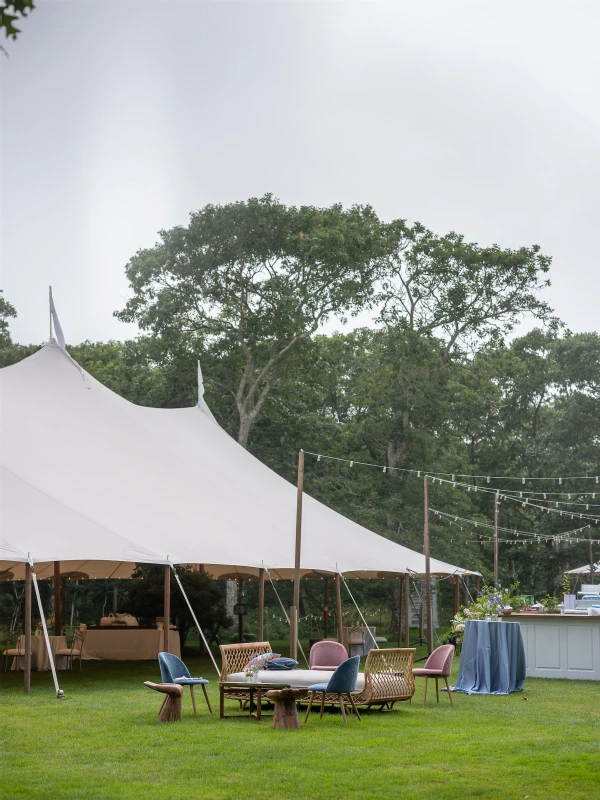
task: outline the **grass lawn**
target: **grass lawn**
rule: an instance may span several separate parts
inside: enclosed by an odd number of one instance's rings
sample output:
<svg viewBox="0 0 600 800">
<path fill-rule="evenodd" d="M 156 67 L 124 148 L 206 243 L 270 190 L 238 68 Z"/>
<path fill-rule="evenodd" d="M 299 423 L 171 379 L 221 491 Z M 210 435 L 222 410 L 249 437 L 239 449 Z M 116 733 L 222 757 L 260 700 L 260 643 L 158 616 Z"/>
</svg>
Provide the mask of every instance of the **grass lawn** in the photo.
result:
<svg viewBox="0 0 600 800">
<path fill-rule="evenodd" d="M 243 717 L 218 720 L 217 678 L 209 660 L 187 658 L 192 674 L 211 678 L 210 695 L 215 715 L 209 716 L 203 699 L 199 701 L 200 716 L 192 717 L 189 693 L 185 695 L 183 723 L 158 725 L 156 717 L 162 696 L 142 686 L 142 680 L 161 680 L 154 662 L 84 662 L 82 672 L 58 673 L 68 700 L 55 700 L 50 673 L 33 673 L 31 695 L 22 692 L 22 673 L 2 674 L 0 685 L 0 798 L 143 798 L 147 800 L 170 798 L 256 798 L 272 800 L 347 798 L 513 798 L 587 800 L 600 789 L 600 684 L 593 682 L 528 679 L 523 693 L 497 697 L 456 695 L 454 708 L 443 693 L 437 706 L 434 691 L 427 708 L 422 706 L 422 680 L 411 705 L 401 704 L 392 712 L 372 711 L 344 726 L 339 713 L 313 714 L 307 726 L 298 731 L 273 731 L 270 716 L 259 722 Z"/>
</svg>

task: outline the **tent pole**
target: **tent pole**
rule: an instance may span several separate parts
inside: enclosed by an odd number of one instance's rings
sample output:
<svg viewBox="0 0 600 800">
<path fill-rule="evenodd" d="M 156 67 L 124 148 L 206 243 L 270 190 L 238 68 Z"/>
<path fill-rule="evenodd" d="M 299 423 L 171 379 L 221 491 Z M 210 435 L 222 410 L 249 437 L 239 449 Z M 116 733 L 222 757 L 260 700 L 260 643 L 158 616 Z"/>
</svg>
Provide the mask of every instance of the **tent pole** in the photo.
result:
<svg viewBox="0 0 600 800">
<path fill-rule="evenodd" d="M 170 636 L 170 584 L 171 568 L 168 564 L 164 566 L 164 605 L 163 616 L 164 620 L 163 625 L 163 652 L 170 652 L 169 648 L 170 644 L 169 640 Z"/>
<path fill-rule="evenodd" d="M 433 632 L 432 617 L 431 594 L 430 546 L 429 523 L 429 495 L 428 476 L 424 475 L 424 544 L 425 566 L 425 589 L 426 611 L 427 641 L 427 645 L 428 653 L 431 654 L 433 650 Z"/>
<path fill-rule="evenodd" d="M 54 581 L 53 579 L 54 587 L 54 635 L 57 636 L 61 635 L 61 594 L 60 565 L 60 561 L 54 561 Z"/>
<path fill-rule="evenodd" d="M 26 562 L 25 569 L 26 578 L 25 587 L 25 652 L 24 675 L 24 692 L 29 694 L 31 682 L 31 633 L 32 611 L 32 592 L 31 565 Z"/>
<path fill-rule="evenodd" d="M 594 585 L 594 560 L 593 549 L 592 532 L 590 527 L 589 534 L 589 547 L 590 569 L 590 584 Z"/>
<path fill-rule="evenodd" d="M 398 579 L 398 647 L 400 648 L 402 644 L 403 610 L 404 580 L 404 576 L 399 574 Z"/>
<path fill-rule="evenodd" d="M 32 568 L 31 574 L 41 619 L 44 637 L 50 663 L 51 670 L 57 698 L 64 699 L 64 692 L 59 687 L 53 655 L 50 642 L 45 618 L 36 575 Z"/>
<path fill-rule="evenodd" d="M 265 579 L 265 572 L 264 568 L 260 568 L 259 571 L 258 604 L 258 625 L 257 640 L 261 643 L 264 639 L 264 601 Z"/>
<path fill-rule="evenodd" d="M 212 652 L 209 646 L 202 629 L 197 618 L 190 602 L 184 590 L 178 575 L 178 574 L 173 566 L 173 573 L 189 609 L 193 619 L 197 627 L 202 640 L 211 659 L 218 675 L 220 675 L 220 671 L 217 665 Z"/>
<path fill-rule="evenodd" d="M 243 616 L 240 612 L 238 615 L 238 641 L 240 644 L 243 643 Z M 239 578 L 237 579 L 238 589 L 238 595 L 237 600 L 239 606 L 243 603 L 243 579 Z"/>
<path fill-rule="evenodd" d="M 452 579 L 453 583 L 453 616 L 458 614 L 460 606 L 460 579 L 458 575 L 454 575 Z"/>
<path fill-rule="evenodd" d="M 499 498 L 499 494 L 497 490 L 494 496 L 494 552 L 493 550 L 494 558 L 494 586 L 497 590 L 499 588 L 498 563 L 498 524 L 499 510 L 498 506 Z"/>
<path fill-rule="evenodd" d="M 410 647 L 410 574 L 405 574 L 404 593 L 405 594 L 404 601 L 405 629 L 405 647 Z"/>
<path fill-rule="evenodd" d="M 324 635 L 324 639 L 328 639 L 328 618 L 329 614 L 328 601 L 328 594 L 329 578 L 327 575 L 324 580 L 324 604 L 323 613 Z"/>
<path fill-rule="evenodd" d="M 304 470 L 304 451 L 301 449 L 298 454 L 297 497 L 295 549 L 294 581 L 293 594 L 293 607 L 296 612 L 292 611 L 291 617 L 290 634 L 290 658 L 297 659 L 298 622 L 300 599 L 300 571 L 301 549 L 302 509 L 303 492 Z"/>
<path fill-rule="evenodd" d="M 338 642 L 342 643 L 343 636 L 342 629 L 342 616 L 341 593 L 341 585 L 340 574 L 336 573 L 335 577 L 336 599 L 336 621 Z"/>
</svg>

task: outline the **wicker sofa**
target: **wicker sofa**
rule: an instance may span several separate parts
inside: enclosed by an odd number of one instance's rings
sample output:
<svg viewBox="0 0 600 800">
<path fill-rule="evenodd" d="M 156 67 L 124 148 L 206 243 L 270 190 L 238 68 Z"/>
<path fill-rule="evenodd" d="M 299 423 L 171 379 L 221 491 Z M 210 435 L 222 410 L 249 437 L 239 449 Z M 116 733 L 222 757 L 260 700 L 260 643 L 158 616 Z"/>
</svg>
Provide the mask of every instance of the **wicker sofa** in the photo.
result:
<svg viewBox="0 0 600 800">
<path fill-rule="evenodd" d="M 415 691 L 415 685 L 412 673 L 412 666 L 415 648 L 372 649 L 367 656 L 363 673 L 358 675 L 357 690 L 353 695 L 355 704 L 369 707 L 373 705 L 392 708 L 395 702 L 410 701 Z M 273 652 L 269 642 L 253 642 L 240 644 L 221 645 L 222 666 L 220 681 L 239 680 L 245 666 L 253 655 Z M 312 683 L 319 683 L 328 680 L 329 673 L 315 670 L 293 670 L 282 672 L 270 672 L 265 670 L 260 672 L 258 677 L 266 682 L 277 679 L 296 688 L 304 688 Z M 245 703 L 249 698 L 249 690 L 237 689 L 226 689 L 223 697 Z M 337 695 L 326 695 L 325 702 L 331 704 L 339 704 Z"/>
</svg>

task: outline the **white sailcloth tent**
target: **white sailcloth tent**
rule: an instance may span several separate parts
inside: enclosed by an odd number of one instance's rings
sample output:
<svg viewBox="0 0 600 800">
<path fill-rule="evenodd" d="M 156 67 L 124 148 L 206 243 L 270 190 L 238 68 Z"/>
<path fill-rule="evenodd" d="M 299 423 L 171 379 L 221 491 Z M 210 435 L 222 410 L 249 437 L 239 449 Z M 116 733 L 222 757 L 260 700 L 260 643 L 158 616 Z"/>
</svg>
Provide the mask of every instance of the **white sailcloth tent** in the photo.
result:
<svg viewBox="0 0 600 800">
<path fill-rule="evenodd" d="M 138 407 L 118 396 L 82 370 L 53 339 L 37 353 L 0 372 L 0 577 L 22 577 L 24 562 L 36 563 L 39 577 L 50 576 L 50 562 L 61 561 L 61 569 L 93 577 L 128 576 L 135 562 L 166 564 L 202 564 L 216 577 L 257 573 L 262 566 L 276 577 L 293 577 L 296 489 L 242 448 L 214 422 L 203 400 L 197 407 L 173 410 Z M 355 577 L 424 572 L 424 557 L 364 528 L 306 495 L 304 501 L 301 568 L 303 573 L 340 573 Z M 468 574 L 465 570 L 431 559 L 431 574 Z"/>
</svg>

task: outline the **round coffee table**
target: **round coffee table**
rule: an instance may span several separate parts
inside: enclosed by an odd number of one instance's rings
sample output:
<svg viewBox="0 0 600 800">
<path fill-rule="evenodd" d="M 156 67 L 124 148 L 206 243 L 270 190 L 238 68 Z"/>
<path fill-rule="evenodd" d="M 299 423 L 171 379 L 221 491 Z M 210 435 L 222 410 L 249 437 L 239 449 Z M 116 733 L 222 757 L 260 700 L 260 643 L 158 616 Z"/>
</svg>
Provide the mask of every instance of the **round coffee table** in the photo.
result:
<svg viewBox="0 0 600 800">
<path fill-rule="evenodd" d="M 274 702 L 275 707 L 273 721 L 273 727 L 276 729 L 300 729 L 300 724 L 296 704 L 297 700 L 302 699 L 307 696 L 309 690 L 303 689 L 284 688 L 277 690 L 271 690 L 266 693 L 266 697 Z"/>
</svg>

